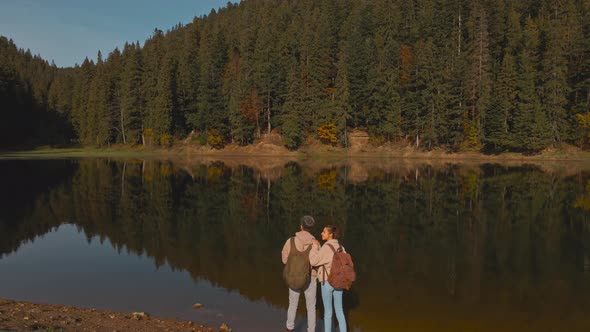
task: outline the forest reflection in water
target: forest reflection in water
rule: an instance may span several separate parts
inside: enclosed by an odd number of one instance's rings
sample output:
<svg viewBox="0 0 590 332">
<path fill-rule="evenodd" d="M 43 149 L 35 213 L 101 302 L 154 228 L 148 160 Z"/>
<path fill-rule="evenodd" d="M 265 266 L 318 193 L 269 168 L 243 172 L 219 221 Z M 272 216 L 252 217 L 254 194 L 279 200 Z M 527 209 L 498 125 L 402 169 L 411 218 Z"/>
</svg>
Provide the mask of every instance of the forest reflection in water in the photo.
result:
<svg viewBox="0 0 590 332">
<path fill-rule="evenodd" d="M 157 266 L 167 264 L 174 269 L 188 272 L 194 280 L 205 280 L 216 286 L 236 292 L 249 301 L 267 303 L 273 307 L 287 309 L 286 289 L 281 279 L 280 249 L 285 239 L 297 229 L 301 214 L 312 214 L 320 224 L 336 224 L 343 229 L 343 243 L 354 258 L 359 278 L 345 300 L 350 327 L 363 331 L 391 330 L 420 331 L 590 331 L 590 212 L 590 172 L 582 168 L 556 168 L 531 165 L 467 164 L 425 164 L 395 160 L 388 161 L 283 163 L 271 161 L 245 166 L 238 160 L 177 162 L 150 160 L 82 159 L 78 160 L 0 161 L 2 211 L 0 215 L 0 256 L 17 252 L 23 242 L 31 241 L 64 223 L 76 225 L 90 239 L 96 236 L 109 241 L 115 248 L 150 257 Z"/>
</svg>

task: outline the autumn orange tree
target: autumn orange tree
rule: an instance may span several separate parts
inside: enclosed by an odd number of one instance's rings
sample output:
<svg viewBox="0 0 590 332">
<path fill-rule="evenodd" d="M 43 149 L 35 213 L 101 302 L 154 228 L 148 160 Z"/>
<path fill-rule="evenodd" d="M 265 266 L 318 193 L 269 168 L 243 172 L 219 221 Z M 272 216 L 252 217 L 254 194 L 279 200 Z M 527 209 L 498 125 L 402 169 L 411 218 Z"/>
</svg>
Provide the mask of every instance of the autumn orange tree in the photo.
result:
<svg viewBox="0 0 590 332">
<path fill-rule="evenodd" d="M 260 117 L 262 106 L 262 100 L 259 96 L 257 91 L 255 87 L 250 89 L 250 92 L 247 98 L 242 104 L 240 108 L 242 114 L 249 124 L 256 124 L 256 130 L 258 139 L 261 135 L 260 121 Z"/>
</svg>

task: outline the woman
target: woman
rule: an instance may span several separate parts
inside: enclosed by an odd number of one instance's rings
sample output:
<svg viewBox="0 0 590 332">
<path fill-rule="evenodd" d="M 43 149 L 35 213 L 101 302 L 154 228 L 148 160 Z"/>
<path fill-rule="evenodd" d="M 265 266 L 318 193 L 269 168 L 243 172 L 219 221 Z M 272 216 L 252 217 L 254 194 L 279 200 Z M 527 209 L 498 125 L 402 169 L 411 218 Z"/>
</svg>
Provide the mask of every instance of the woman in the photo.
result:
<svg viewBox="0 0 590 332">
<path fill-rule="evenodd" d="M 319 267 L 318 272 L 318 280 L 321 284 L 321 290 L 324 309 L 324 318 L 325 332 L 332 332 L 332 320 L 333 312 L 335 309 L 340 331 L 341 332 L 347 332 L 347 327 L 342 304 L 343 290 L 333 288 L 328 281 L 328 277 L 332 267 L 332 261 L 334 254 L 334 250 L 338 250 L 341 246 L 336 238 L 337 230 L 336 226 L 330 225 L 326 225 L 321 234 L 322 240 L 326 241 L 320 249 L 320 243 L 314 239 L 312 250 L 310 252 L 310 264 L 315 267 Z M 333 310 L 332 299 L 334 300 L 334 308 Z M 341 248 L 345 251 L 344 247 Z"/>
</svg>

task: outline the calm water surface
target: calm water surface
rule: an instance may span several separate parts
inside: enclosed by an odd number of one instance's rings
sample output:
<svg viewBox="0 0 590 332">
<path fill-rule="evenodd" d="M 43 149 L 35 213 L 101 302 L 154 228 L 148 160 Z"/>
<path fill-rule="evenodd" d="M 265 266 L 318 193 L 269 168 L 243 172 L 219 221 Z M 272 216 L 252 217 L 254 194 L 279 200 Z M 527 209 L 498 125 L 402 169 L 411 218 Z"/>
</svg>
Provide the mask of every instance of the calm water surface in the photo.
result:
<svg viewBox="0 0 590 332">
<path fill-rule="evenodd" d="M 351 331 L 590 331 L 590 172 L 578 167 L 426 164 L 408 163 L 400 160 L 380 161 L 316 163 L 246 162 L 241 161 L 176 163 L 153 160 L 127 160 L 86 159 L 80 160 L 0 160 L 0 298 L 123 311 L 144 311 L 165 317 L 188 319 L 214 326 L 227 323 L 237 331 L 282 331 L 286 317 L 287 291 L 281 278 L 280 250 L 286 238 L 297 230 L 299 216 L 312 213 L 320 224 L 333 223 L 344 229 L 342 242 L 353 256 L 359 279 L 345 296 L 345 306 Z M 304 310 L 299 310 L 298 331 L 305 331 Z M 203 309 L 192 311 L 193 303 L 203 303 Z"/>
</svg>

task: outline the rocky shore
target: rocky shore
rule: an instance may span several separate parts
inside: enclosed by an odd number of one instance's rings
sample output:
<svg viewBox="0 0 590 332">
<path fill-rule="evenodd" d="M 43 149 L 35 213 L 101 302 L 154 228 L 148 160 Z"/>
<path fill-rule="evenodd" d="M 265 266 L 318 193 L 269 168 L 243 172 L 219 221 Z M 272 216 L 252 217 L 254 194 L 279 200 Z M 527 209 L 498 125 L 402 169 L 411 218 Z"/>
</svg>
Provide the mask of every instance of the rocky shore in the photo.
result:
<svg viewBox="0 0 590 332">
<path fill-rule="evenodd" d="M 153 317 L 143 312 L 135 312 L 125 313 L 91 309 L 86 309 L 56 305 L 38 304 L 0 299 L 0 332 L 11 331 L 32 331 L 55 332 L 65 331 L 114 332 L 138 331 L 151 332 L 162 331 L 177 332 L 228 332 L 232 329 L 224 324 L 216 328 L 203 326 L 190 321 L 183 321 Z"/>
</svg>

